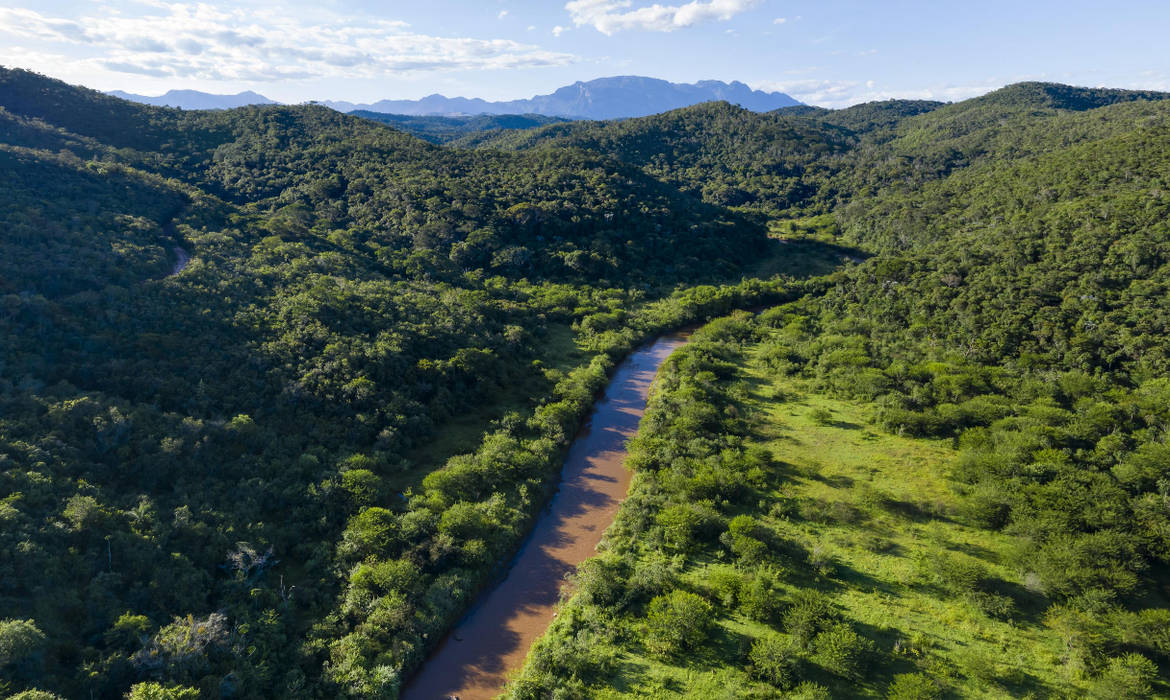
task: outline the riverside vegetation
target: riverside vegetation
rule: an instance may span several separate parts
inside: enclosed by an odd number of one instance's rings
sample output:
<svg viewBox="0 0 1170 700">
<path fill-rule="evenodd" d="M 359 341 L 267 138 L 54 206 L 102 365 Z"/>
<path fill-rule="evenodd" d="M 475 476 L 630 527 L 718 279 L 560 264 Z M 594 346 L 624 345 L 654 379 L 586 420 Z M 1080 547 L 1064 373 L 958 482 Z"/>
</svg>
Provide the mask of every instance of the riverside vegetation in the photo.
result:
<svg viewBox="0 0 1170 700">
<path fill-rule="evenodd" d="M 744 308 L 781 304 L 761 317 L 718 320 L 668 363 L 630 458 L 636 482 L 600 557 L 581 568 L 576 594 L 509 691 L 515 698 L 730 692 L 766 696 L 1144 697 L 1162 692 L 1167 642 L 1165 561 L 1170 554 L 1166 274 L 1169 105 L 1160 94 L 1023 84 L 956 105 L 891 101 L 832 112 L 799 107 L 761 115 L 716 103 L 618 123 L 579 122 L 465 135 L 440 148 L 381 124 L 311 105 L 190 112 L 136 105 L 21 71 L 0 69 L 0 335 L 0 694 L 40 698 L 390 698 L 515 548 L 552 487 L 567 444 L 616 360 L 656 333 Z M 426 122 L 417 128 L 449 138 L 466 127 Z M 192 261 L 173 276 L 177 247 Z"/>
</svg>

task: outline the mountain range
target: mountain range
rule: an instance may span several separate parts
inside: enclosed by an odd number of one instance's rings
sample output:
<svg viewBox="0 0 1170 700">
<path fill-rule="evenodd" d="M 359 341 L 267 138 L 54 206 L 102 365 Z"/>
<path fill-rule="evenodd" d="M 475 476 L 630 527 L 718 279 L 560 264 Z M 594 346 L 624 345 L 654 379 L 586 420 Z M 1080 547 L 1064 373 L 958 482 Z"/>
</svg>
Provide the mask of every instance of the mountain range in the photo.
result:
<svg viewBox="0 0 1170 700">
<path fill-rule="evenodd" d="M 228 109 L 255 104 L 278 104 L 277 102 L 254 92 L 247 91 L 232 95 L 212 94 L 194 90 L 171 90 L 160 96 L 147 96 L 129 93 L 119 90 L 107 92 L 107 94 L 134 102 L 158 106 L 176 107 L 184 109 L 200 110 L 217 109 Z"/>
<path fill-rule="evenodd" d="M 560 88 L 551 94 L 520 100 L 490 102 L 478 98 L 448 97 L 436 94 L 417 100 L 383 100 L 370 104 L 359 104 L 342 101 L 323 101 L 325 105 L 342 112 L 365 111 L 395 114 L 420 115 L 532 114 L 593 119 L 613 119 L 645 116 L 709 101 L 726 101 L 756 112 L 764 112 L 802 104 L 787 94 L 754 90 L 739 81 L 728 83 L 711 80 L 688 84 L 636 76 L 617 76 L 576 83 Z M 272 100 L 253 92 L 245 92 L 234 95 L 214 95 L 191 90 L 172 90 L 159 97 L 148 97 L 114 90 L 108 94 L 136 102 L 192 109 L 223 109 L 253 104 L 272 104 Z"/>
</svg>

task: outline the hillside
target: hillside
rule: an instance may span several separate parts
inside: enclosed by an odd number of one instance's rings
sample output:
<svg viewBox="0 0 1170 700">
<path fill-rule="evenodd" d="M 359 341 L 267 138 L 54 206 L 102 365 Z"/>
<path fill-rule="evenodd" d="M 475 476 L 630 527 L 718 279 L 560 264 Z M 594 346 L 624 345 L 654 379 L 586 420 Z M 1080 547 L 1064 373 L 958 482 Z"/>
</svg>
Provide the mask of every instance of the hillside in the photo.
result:
<svg viewBox="0 0 1170 700">
<path fill-rule="evenodd" d="M 924 700 L 948 697 L 1166 698 L 1170 642 L 1165 638 L 1170 531 L 1165 433 L 1170 232 L 1163 194 L 1170 146 L 1165 95 L 1021 85 L 971 101 L 909 115 L 868 143 L 866 134 L 832 177 L 839 192 L 853 192 L 832 212 L 833 227 L 876 257 L 834 274 L 799 302 L 714 322 L 667 362 L 628 459 L 636 480 L 599 556 L 580 567 L 573 595 L 506 695 L 518 699 L 570 691 L 581 697 L 868 697 Z"/>
<path fill-rule="evenodd" d="M 393 681 L 348 637 L 372 609 L 345 601 L 354 565 L 381 552 L 409 553 L 412 588 L 392 656 L 407 674 L 524 532 L 552 481 L 564 445 L 612 361 L 572 350 L 569 323 L 594 310 L 625 313 L 652 287 L 733 274 L 764 243 L 761 227 L 685 197 L 621 163 L 583 152 L 507 154 L 440 149 L 394 129 L 318 106 L 252 107 L 216 112 L 184 112 L 130 103 L 17 70 L 0 73 L 2 264 L 0 332 L 6 349 L 0 374 L 1 620 L 36 620 L 3 624 L 5 688 L 38 687 L 68 697 L 121 698 L 135 682 L 178 683 L 215 694 L 228 684 L 244 697 L 330 696 L 339 687 L 377 688 Z M 417 451 L 457 417 L 477 425 L 473 450 L 494 421 L 505 421 L 489 450 L 507 449 L 518 471 L 500 476 L 487 511 L 495 534 L 455 540 L 440 516 L 459 501 L 432 500 L 429 513 L 404 530 L 392 525 L 409 509 L 399 492 L 440 493 L 421 485 L 434 464 L 411 464 Z M 702 311 L 707 301 L 684 302 L 682 321 Z M 191 259 L 174 275 L 178 248 Z"/>
<path fill-rule="evenodd" d="M 567 122 L 564 118 L 532 114 L 488 115 L 453 117 L 398 115 L 362 110 L 353 110 L 348 114 L 396 127 L 430 143 L 445 144 L 473 134 L 480 139 L 508 131 L 531 129 L 546 125 Z"/>
<path fill-rule="evenodd" d="M 1166 619 L 1170 526 L 1168 454 L 1170 101 L 1167 94 L 1024 83 L 956 104 L 892 100 L 833 111 L 798 106 L 762 113 L 715 101 L 635 119 L 546 123 L 547 117 L 363 118 L 313 104 L 191 111 L 136 104 L 23 71 L 0 69 L 0 669 L 0 692 L 22 698 L 390 698 L 519 547 L 555 486 L 567 448 L 617 361 L 655 334 L 721 316 L 666 362 L 627 463 L 635 480 L 600 556 L 582 566 L 562 613 L 508 690 L 509 698 L 659 697 L 868 698 L 1031 697 L 1145 698 L 1166 696 L 1170 653 Z"/>
</svg>

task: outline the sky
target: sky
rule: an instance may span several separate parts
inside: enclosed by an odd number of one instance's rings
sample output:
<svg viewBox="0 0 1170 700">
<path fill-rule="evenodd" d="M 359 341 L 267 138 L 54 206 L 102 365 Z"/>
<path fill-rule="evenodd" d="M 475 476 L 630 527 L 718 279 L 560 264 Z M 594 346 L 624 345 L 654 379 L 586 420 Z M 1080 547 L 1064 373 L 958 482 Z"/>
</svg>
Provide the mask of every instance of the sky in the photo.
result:
<svg viewBox="0 0 1170 700">
<path fill-rule="evenodd" d="M 1043 80 L 1081 85 L 1170 90 L 1170 55 L 1165 34 L 1170 25 L 1170 1 L 939 0 L 873 1 L 703 0 L 661 5 L 643 0 L 514 0 L 401 2 L 369 0 L 335 0 L 167 2 L 163 0 L 0 0 L 0 65 L 24 68 L 92 88 L 155 95 L 171 89 L 193 89 L 225 95 L 251 89 L 277 101 L 338 100 L 367 103 L 383 99 L 416 99 L 433 93 L 498 100 L 529 98 L 581 80 L 617 75 L 640 75 L 687 83 L 707 79 L 744 82 L 756 89 L 782 91 L 808 104 L 835 107 L 896 97 L 955 101 L 1023 80 Z"/>
</svg>

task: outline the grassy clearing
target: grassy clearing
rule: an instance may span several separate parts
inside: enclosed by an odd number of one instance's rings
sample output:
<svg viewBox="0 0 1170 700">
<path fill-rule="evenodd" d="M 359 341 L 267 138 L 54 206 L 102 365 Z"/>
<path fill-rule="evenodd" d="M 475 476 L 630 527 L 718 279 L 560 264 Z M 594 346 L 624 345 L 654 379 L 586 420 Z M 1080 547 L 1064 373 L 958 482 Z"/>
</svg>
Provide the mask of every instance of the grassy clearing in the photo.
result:
<svg viewBox="0 0 1170 700">
<path fill-rule="evenodd" d="M 803 561 L 785 561 L 780 579 L 786 598 L 802 587 L 824 591 L 861 634 L 875 642 L 875 655 L 883 659 L 863 681 L 845 681 L 808 665 L 801 676 L 827 687 L 834 698 L 884 698 L 894 675 L 922 671 L 945 680 L 948 698 L 1077 697 L 1072 672 L 1064 665 L 1064 641 L 1040 619 L 1048 602 L 1028 592 L 1006 561 L 1012 542 L 1004 534 L 965 526 L 952 518 L 957 501 L 945 478 L 955 454 L 949 441 L 914 439 L 880 433 L 866 425 L 866 406 L 818 395 L 799 382 L 765 373 L 749 360 L 740 365 L 749 390 L 741 402 L 758 420 L 755 442 L 764 444 L 780 459 L 781 483 L 754 507 L 739 510 L 766 523 L 824 563 L 820 572 Z M 670 664 L 649 656 L 637 643 L 627 644 L 618 670 L 595 696 L 603 698 L 746 697 L 754 685 L 743 670 L 752 639 L 783 629 L 754 622 L 730 609 L 719 608 L 719 630 L 700 653 Z M 947 595 L 926 575 L 923 560 L 939 556 L 983 566 L 999 593 L 1015 601 L 1016 611 L 999 619 L 990 617 L 967 600 Z M 683 575 L 695 590 L 703 588 L 713 572 L 732 567 L 720 556 L 688 559 Z M 637 640 L 636 624 L 624 636 Z"/>
</svg>

